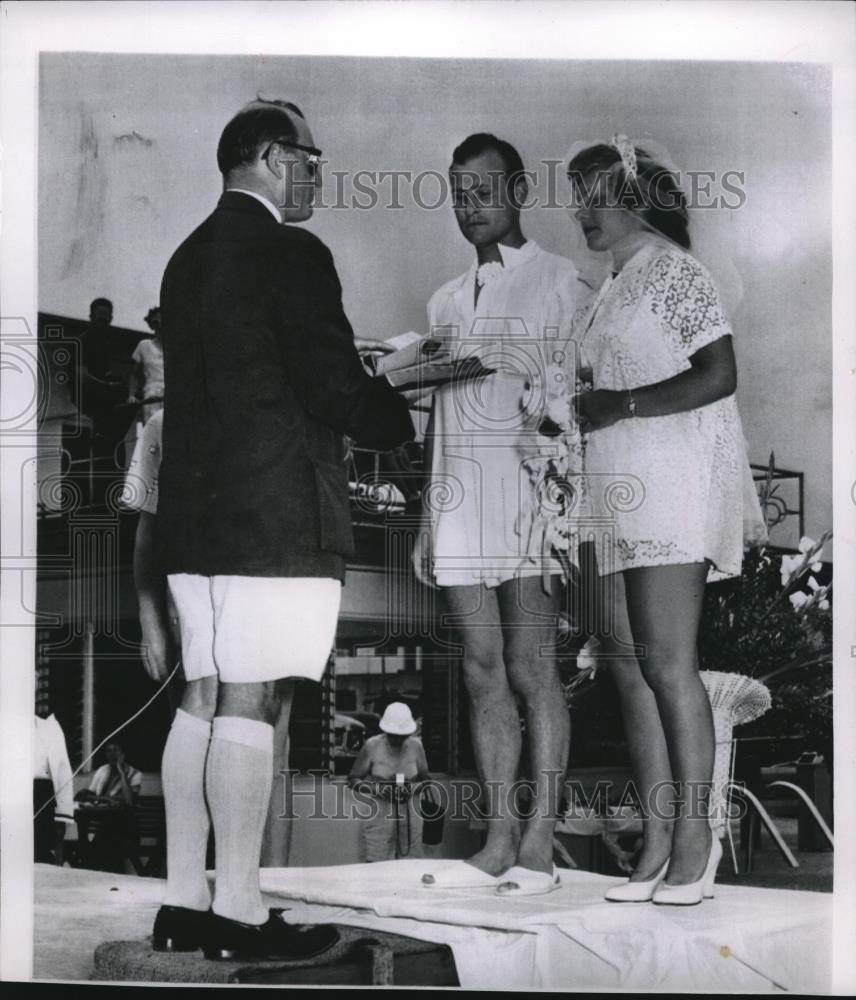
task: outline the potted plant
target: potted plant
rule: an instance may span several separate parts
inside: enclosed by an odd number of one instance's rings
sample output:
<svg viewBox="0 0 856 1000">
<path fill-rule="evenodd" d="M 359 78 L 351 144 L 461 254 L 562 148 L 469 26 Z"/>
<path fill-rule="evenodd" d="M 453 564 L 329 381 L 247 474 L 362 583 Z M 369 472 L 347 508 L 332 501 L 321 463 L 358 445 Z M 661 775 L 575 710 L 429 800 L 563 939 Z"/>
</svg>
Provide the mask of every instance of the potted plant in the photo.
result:
<svg viewBox="0 0 856 1000">
<path fill-rule="evenodd" d="M 831 700 L 832 625 L 831 582 L 824 582 L 823 552 L 833 533 L 827 530 L 818 541 L 803 536 L 796 553 L 785 552 L 765 543 L 746 550 L 741 578 L 708 586 L 699 635 L 699 657 L 703 680 L 713 705 L 717 745 L 714 781 L 714 803 L 720 830 L 725 824 L 723 790 L 731 771 L 731 731 L 734 725 L 754 721 L 772 709 L 763 723 L 755 723 L 754 735 L 769 735 L 784 731 L 790 736 L 811 737 L 827 754 L 831 748 L 832 705 Z M 772 484 L 773 456 L 759 497 L 765 514 L 771 508 L 775 490 Z"/>
</svg>

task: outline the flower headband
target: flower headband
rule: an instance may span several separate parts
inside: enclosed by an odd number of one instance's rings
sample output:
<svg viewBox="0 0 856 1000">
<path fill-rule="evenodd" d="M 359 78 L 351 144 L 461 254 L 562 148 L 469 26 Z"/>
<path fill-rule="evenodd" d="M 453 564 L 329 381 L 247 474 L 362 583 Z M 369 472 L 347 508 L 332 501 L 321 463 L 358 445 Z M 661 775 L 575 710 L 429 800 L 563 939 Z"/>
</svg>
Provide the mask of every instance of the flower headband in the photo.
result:
<svg viewBox="0 0 856 1000">
<path fill-rule="evenodd" d="M 619 153 L 627 178 L 632 180 L 637 177 L 637 160 L 634 146 L 630 139 L 625 134 L 616 134 L 609 140 L 609 144 Z"/>
</svg>

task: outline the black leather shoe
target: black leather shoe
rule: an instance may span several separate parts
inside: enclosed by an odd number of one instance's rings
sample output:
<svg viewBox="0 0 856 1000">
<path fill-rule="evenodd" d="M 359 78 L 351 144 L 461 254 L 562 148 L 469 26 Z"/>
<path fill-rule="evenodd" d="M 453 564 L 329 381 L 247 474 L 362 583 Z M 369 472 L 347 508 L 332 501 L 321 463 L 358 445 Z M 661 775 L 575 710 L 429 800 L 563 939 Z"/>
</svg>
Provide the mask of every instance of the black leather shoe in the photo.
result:
<svg viewBox="0 0 856 1000">
<path fill-rule="evenodd" d="M 179 952 L 194 951 L 201 947 L 208 934 L 208 927 L 211 916 L 211 910 L 201 911 L 175 906 L 164 905 L 160 907 L 155 919 L 152 940 L 153 950 L 161 952 Z"/>
<path fill-rule="evenodd" d="M 285 923 L 279 916 L 280 910 L 271 910 L 267 922 L 261 925 L 251 925 L 225 918 L 212 912 L 208 927 L 208 935 L 203 946 L 205 957 L 214 960 L 235 960 L 242 961 L 250 959 L 291 960 L 308 959 L 323 953 L 334 946 L 339 939 L 338 931 L 332 925 L 297 925 Z"/>
</svg>

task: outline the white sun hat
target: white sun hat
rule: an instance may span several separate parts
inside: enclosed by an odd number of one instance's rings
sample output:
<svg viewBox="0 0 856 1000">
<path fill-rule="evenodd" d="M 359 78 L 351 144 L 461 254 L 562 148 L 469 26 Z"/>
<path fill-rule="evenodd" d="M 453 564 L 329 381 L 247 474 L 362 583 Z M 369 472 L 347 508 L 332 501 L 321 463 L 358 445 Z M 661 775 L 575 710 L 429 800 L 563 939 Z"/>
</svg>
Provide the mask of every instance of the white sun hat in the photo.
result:
<svg viewBox="0 0 856 1000">
<path fill-rule="evenodd" d="M 379 723 L 379 728 L 384 732 L 396 735 L 411 735 L 416 731 L 417 725 L 408 706 L 400 702 L 394 702 L 388 705 Z"/>
</svg>

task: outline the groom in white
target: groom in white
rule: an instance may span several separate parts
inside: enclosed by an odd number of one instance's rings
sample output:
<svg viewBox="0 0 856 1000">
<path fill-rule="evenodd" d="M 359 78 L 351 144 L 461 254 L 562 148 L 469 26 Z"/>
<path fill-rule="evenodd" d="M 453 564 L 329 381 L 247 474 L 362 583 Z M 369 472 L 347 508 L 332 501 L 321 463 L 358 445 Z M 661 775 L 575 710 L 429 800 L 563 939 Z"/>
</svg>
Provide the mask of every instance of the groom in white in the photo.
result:
<svg viewBox="0 0 856 1000">
<path fill-rule="evenodd" d="M 487 133 L 471 135 L 454 151 L 450 174 L 456 220 L 477 255 L 467 272 L 441 286 L 428 305 L 430 336 L 449 340 L 458 356 L 474 355 L 496 373 L 473 383 L 452 384 L 436 390 L 426 438 L 426 461 L 431 483 L 426 491 L 425 530 L 414 558 L 418 575 L 441 590 L 441 604 L 463 650 L 463 676 L 470 700 L 470 719 L 476 763 L 488 813 L 486 845 L 473 857 L 422 877 L 426 886 L 494 885 L 499 893 L 535 894 L 553 889 L 552 840 L 569 746 L 570 725 L 553 653 L 560 605 L 559 566 L 537 538 L 537 498 L 523 461 L 536 452 L 536 431 L 520 406 L 528 384 L 544 384 L 545 370 L 568 340 L 572 314 L 584 288 L 571 261 L 545 251 L 522 234 L 520 216 L 529 191 L 522 160 L 512 145 Z M 508 796 L 518 776 L 522 745 L 518 699 L 525 717 L 529 770 L 535 793 L 523 827 Z M 447 502 L 431 504 L 445 489 Z"/>
</svg>

